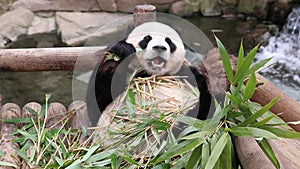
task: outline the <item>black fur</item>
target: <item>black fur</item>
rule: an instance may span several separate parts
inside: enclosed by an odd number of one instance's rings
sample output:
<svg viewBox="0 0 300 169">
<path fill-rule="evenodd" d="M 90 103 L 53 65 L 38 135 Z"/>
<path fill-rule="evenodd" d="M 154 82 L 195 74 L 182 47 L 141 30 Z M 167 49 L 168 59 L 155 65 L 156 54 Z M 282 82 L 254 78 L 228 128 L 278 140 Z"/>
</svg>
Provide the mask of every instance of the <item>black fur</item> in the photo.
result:
<svg viewBox="0 0 300 169">
<path fill-rule="evenodd" d="M 153 38 L 149 35 L 148 35 L 144 37 L 143 40 L 139 42 L 139 46 L 143 49 L 146 49 L 148 44 L 152 39 Z"/>
<path fill-rule="evenodd" d="M 171 39 L 167 37 L 166 39 L 165 37 L 165 40 L 168 44 L 170 48 L 171 53 L 174 53 L 177 48 L 175 44 L 173 43 Z"/>
<path fill-rule="evenodd" d="M 136 50 L 132 44 L 128 44 L 125 40 L 123 40 L 110 46 L 105 50 L 111 54 L 115 54 L 120 57 L 120 61 L 116 61 L 112 59 L 107 60 L 107 55 L 102 56 L 103 58 L 94 70 L 88 84 L 87 94 L 86 99 L 88 112 L 90 120 L 93 126 L 97 125 L 99 119 L 102 112 L 105 110 L 106 106 L 112 102 L 114 98 L 111 94 L 111 85 L 114 74 L 118 74 L 121 77 L 125 76 L 128 70 L 120 71 L 116 72 L 116 69 L 121 62 L 127 57 L 131 55 L 135 54 Z M 119 79 L 120 84 L 124 84 L 124 88 L 120 88 L 114 89 L 114 93 L 120 94 L 124 91 L 126 83 L 126 79 Z"/>
<path fill-rule="evenodd" d="M 127 43 L 123 40 L 113 45 L 106 50 L 117 55 L 122 59 L 117 62 L 113 60 L 107 60 L 105 55 L 102 60 L 94 71 L 90 80 L 88 88 L 87 99 L 87 104 L 89 116 L 93 126 L 96 125 L 101 114 L 109 104 L 113 101 L 114 97 L 111 93 L 111 90 L 114 90 L 115 95 L 120 95 L 124 91 L 126 86 L 127 76 L 132 71 L 128 68 L 128 64 L 121 64 L 126 66 L 116 69 L 123 60 L 127 57 L 135 53 L 135 49 L 132 45 Z M 179 71 L 176 75 L 183 76 L 188 76 L 188 81 L 194 86 L 198 86 L 200 93 L 200 106 L 196 112 L 196 116 L 198 119 L 205 120 L 207 117 L 209 112 L 211 101 L 211 94 L 209 93 L 207 85 L 205 79 L 202 75 L 197 68 L 183 65 Z M 118 80 L 118 85 L 122 85 L 122 87 L 112 88 L 112 79 L 115 73 L 117 74 Z M 146 36 L 143 41 L 141 41 L 139 45 L 144 48 L 148 43 L 150 37 Z M 141 72 L 136 76 L 141 77 L 151 76 L 144 72 Z M 172 49 L 173 49 L 171 40 L 166 39 Z M 191 73 L 195 76 L 190 78 Z"/>
</svg>

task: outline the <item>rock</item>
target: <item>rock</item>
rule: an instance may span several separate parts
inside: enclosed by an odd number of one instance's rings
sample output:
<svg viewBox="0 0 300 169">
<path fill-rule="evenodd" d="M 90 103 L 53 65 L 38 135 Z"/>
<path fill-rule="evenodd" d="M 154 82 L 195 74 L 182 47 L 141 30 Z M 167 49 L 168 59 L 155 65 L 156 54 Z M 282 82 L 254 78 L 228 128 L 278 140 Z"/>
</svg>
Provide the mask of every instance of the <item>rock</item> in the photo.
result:
<svg viewBox="0 0 300 169">
<path fill-rule="evenodd" d="M 177 0 L 146 0 L 147 4 L 154 4 L 152 5 L 161 4 L 170 4 L 174 2 L 175 1 Z"/>
<path fill-rule="evenodd" d="M 219 4 L 218 5 L 218 0 L 204 0 L 200 1 L 200 3 L 201 13 L 205 16 L 216 16 L 221 15 L 221 8 Z"/>
<path fill-rule="evenodd" d="M 260 19 L 266 19 L 268 15 L 269 5 L 273 0 L 259 0 L 255 1 L 249 0 L 239 0 L 238 7 L 238 11 L 244 13 L 248 14 L 252 14 Z"/>
<path fill-rule="evenodd" d="M 285 23 L 288 15 L 291 11 L 292 4 L 292 0 L 278 0 L 271 4 L 269 8 L 269 14 L 267 19 L 271 20 L 272 21 L 277 24 L 282 25 Z"/>
<path fill-rule="evenodd" d="M 20 8 L 13 10 L 6 13 L 0 16 L 0 21 L 1 19 L 0 26 L 0 48 L 3 48 L 9 42 L 17 40 L 21 35 L 25 35 L 29 26 L 30 26 L 33 20 L 34 16 L 34 15 L 30 10 L 23 8 Z"/>
<path fill-rule="evenodd" d="M 146 0 L 129 0 L 131 1 L 125 0 L 116 0 L 117 6 L 119 11 L 127 13 L 133 13 L 134 7 L 137 5 L 141 5 L 146 4 Z"/>
<path fill-rule="evenodd" d="M 25 7 L 35 12 L 38 11 L 100 11 L 100 8 L 95 0 L 47 0 L 17 0 L 12 6 L 13 8 L 24 7 Z"/>
<path fill-rule="evenodd" d="M 55 18 L 53 17 L 48 18 L 44 18 L 37 16 L 35 16 L 33 20 L 32 24 L 29 28 L 27 34 L 30 35 L 42 33 L 52 33 L 56 31 Z"/>
<path fill-rule="evenodd" d="M 237 4 L 237 0 L 222 0 L 222 4 L 223 3 L 227 5 L 236 5 Z M 219 2 L 221 2 L 220 0 Z"/>
<path fill-rule="evenodd" d="M 106 11 L 114 12 L 117 11 L 117 5 L 115 1 L 116 0 L 97 0 L 97 1 L 100 6 L 101 10 Z"/>
<path fill-rule="evenodd" d="M 189 16 L 193 14 L 194 12 L 198 12 L 200 8 L 199 7 L 199 3 L 188 3 L 187 1 L 183 0 L 184 1 L 179 1 L 172 4 L 169 10 L 169 13 L 174 14 L 180 16 Z"/>
<path fill-rule="evenodd" d="M 57 12 L 56 15 L 56 19 L 58 27 L 58 31 L 61 35 L 61 37 L 62 41 L 68 45 L 72 46 L 81 44 L 87 40 L 92 35 L 96 35 L 93 33 L 96 33 L 99 29 L 100 28 L 106 24 L 123 16 L 125 16 L 124 14 L 114 13 L 105 13 L 107 12 L 95 13 L 67 12 Z M 104 33 L 110 33 L 114 31 L 114 30 L 119 28 L 116 26 L 109 31 Z M 102 33 L 101 35 L 98 36 L 102 36 Z"/>
</svg>

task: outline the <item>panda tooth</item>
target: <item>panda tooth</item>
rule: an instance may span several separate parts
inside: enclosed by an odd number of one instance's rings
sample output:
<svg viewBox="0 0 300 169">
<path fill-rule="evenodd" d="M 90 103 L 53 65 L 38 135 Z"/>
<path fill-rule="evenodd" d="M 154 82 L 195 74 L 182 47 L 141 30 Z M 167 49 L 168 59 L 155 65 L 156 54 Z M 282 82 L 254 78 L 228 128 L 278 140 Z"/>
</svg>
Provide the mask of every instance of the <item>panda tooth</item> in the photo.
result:
<svg viewBox="0 0 300 169">
<path fill-rule="evenodd" d="M 159 67 L 159 68 L 163 67 L 165 63 L 163 62 L 162 62 L 159 64 L 157 64 L 153 61 L 151 62 L 154 67 Z"/>
</svg>

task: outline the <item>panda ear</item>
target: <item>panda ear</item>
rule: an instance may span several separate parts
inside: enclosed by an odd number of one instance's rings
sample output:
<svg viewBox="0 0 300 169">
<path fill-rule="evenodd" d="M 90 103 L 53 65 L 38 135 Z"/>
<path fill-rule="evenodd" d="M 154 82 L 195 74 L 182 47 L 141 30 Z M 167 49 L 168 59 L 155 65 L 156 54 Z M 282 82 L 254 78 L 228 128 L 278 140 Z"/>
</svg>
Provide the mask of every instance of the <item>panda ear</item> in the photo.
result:
<svg viewBox="0 0 300 169">
<path fill-rule="evenodd" d="M 149 35 L 146 36 L 142 39 L 144 40 L 141 40 L 138 44 L 142 49 L 146 49 L 148 44 L 152 39 L 153 38 Z"/>
</svg>

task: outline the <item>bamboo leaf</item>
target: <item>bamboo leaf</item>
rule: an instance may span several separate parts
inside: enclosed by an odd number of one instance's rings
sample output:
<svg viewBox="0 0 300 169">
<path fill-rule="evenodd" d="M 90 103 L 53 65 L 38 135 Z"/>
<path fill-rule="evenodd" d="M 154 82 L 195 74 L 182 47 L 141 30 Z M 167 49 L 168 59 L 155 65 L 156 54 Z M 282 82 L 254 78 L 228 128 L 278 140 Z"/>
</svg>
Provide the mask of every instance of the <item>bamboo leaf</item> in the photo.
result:
<svg viewBox="0 0 300 169">
<path fill-rule="evenodd" d="M 169 169 L 170 168 L 170 164 L 168 163 L 163 163 L 165 164 L 160 164 L 152 168 L 153 169 Z"/>
<path fill-rule="evenodd" d="M 240 46 L 238 54 L 238 58 L 237 63 L 236 72 L 240 71 L 242 64 L 244 60 L 244 54 L 243 41 L 241 40 Z"/>
<path fill-rule="evenodd" d="M 230 61 L 229 56 L 224 46 L 220 40 L 215 36 L 216 42 L 220 52 L 221 57 L 224 67 L 224 69 L 226 73 L 228 79 L 231 83 L 233 80 L 233 71 L 231 66 L 231 62 Z"/>
<path fill-rule="evenodd" d="M 267 156 L 277 169 L 281 168 L 280 167 L 280 165 L 273 150 L 271 146 L 267 140 L 268 139 L 263 138 L 265 139 L 263 139 L 259 142 L 258 143 L 258 144 L 265 154 Z"/>
<path fill-rule="evenodd" d="M 212 151 L 210 156 L 209 157 L 208 161 L 205 167 L 205 169 L 212 169 L 214 167 L 218 160 L 226 145 L 228 140 L 228 137 L 230 137 L 228 133 L 226 131 L 220 138 Z"/>
<path fill-rule="evenodd" d="M 255 73 L 253 70 L 250 75 L 250 77 L 246 85 L 245 90 L 243 94 L 244 98 L 244 100 L 249 100 L 253 95 L 255 91 L 256 85 L 256 78 Z"/>
<path fill-rule="evenodd" d="M 260 129 L 261 128 L 249 127 L 234 127 L 230 129 L 230 132 L 236 136 L 243 136 L 256 137 L 254 138 L 260 137 L 274 139 L 278 139 L 278 137 L 274 134 L 266 130 Z"/>
<path fill-rule="evenodd" d="M 250 66 L 252 63 L 254 59 L 256 53 L 258 49 L 259 45 L 258 45 L 252 49 L 248 54 L 243 61 L 242 65 L 241 65 L 239 70 L 237 71 L 235 75 L 232 83 L 234 84 L 241 81 L 248 75 Z"/>
<path fill-rule="evenodd" d="M 97 144 L 93 146 L 92 146 L 84 156 L 83 155 L 82 161 L 86 161 L 87 159 L 91 157 L 91 156 L 100 146 L 100 144 L 97 145 Z"/>
<path fill-rule="evenodd" d="M 0 166 L 7 167 L 12 167 L 17 168 L 19 167 L 14 164 L 9 162 L 1 161 L 0 162 Z"/>
<path fill-rule="evenodd" d="M 200 152 L 201 154 L 202 148 L 200 144 L 198 147 L 194 149 L 188 161 L 186 169 L 187 168 L 194 168 L 196 164 L 200 161 L 201 158 L 202 160 L 202 156 L 199 156 Z"/>
<path fill-rule="evenodd" d="M 298 132 L 290 130 L 280 128 L 276 127 L 264 126 L 260 126 L 259 128 L 266 130 L 278 136 L 279 137 L 288 138 L 295 139 L 300 138 L 300 132 Z"/>
<path fill-rule="evenodd" d="M 178 151 L 179 156 L 180 155 L 185 153 L 189 151 L 191 151 L 195 148 L 201 145 L 204 141 L 204 139 L 202 138 L 198 138 L 200 139 L 196 139 L 191 142 L 184 147 Z"/>
<path fill-rule="evenodd" d="M 273 58 L 269 58 L 265 59 L 255 64 L 251 67 L 251 71 L 252 70 L 256 71 L 261 68 L 271 60 Z"/>
<path fill-rule="evenodd" d="M 187 145 L 192 142 L 194 141 L 192 140 L 186 140 L 188 141 L 184 141 L 179 144 L 176 145 L 171 147 L 172 148 L 170 148 L 155 160 L 155 163 L 158 163 L 171 158 L 177 155 L 179 155 L 179 153 L 177 153 Z"/>
<path fill-rule="evenodd" d="M 225 147 L 222 153 L 220 158 L 220 162 L 222 166 L 222 168 L 230 169 L 234 168 L 232 167 L 232 163 L 234 162 L 234 159 L 232 157 L 234 156 L 234 152 L 232 150 L 232 146 L 233 148 L 231 137 L 229 136 Z"/>
<path fill-rule="evenodd" d="M 256 119 L 260 117 L 270 109 L 276 102 L 279 98 L 280 97 L 277 97 L 272 100 L 266 105 L 259 110 L 255 113 L 253 114 L 249 117 L 243 122 L 238 125 L 239 126 L 246 126 L 250 124 L 256 120 Z"/>
<path fill-rule="evenodd" d="M 201 168 L 204 168 L 207 163 L 208 160 L 210 155 L 210 148 L 209 143 L 205 141 L 202 145 L 201 160 Z"/>
<path fill-rule="evenodd" d="M 177 120 L 184 123 L 194 127 L 198 129 L 198 130 L 202 130 L 204 126 L 207 122 L 205 121 L 200 120 L 189 116 L 183 115 L 179 114 L 181 115 L 178 115 Z"/>
<path fill-rule="evenodd" d="M 126 101 L 126 105 L 128 110 L 128 114 L 130 119 L 134 118 L 136 110 L 136 105 L 135 94 L 132 90 L 128 90 L 127 92 Z"/>
<path fill-rule="evenodd" d="M 118 167 L 117 163 L 118 164 L 117 162 L 117 158 L 116 154 L 111 154 L 111 165 L 112 169 L 117 169 Z"/>
</svg>

